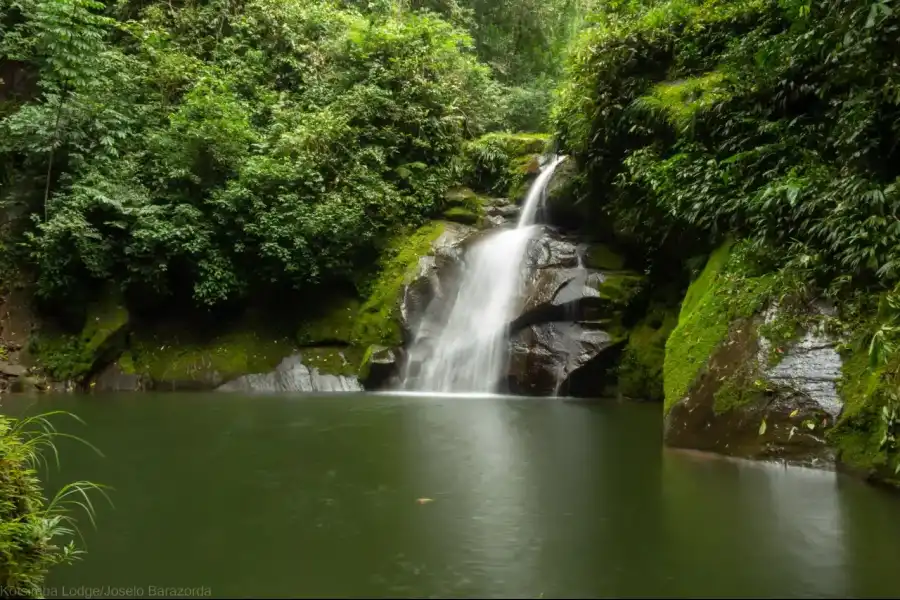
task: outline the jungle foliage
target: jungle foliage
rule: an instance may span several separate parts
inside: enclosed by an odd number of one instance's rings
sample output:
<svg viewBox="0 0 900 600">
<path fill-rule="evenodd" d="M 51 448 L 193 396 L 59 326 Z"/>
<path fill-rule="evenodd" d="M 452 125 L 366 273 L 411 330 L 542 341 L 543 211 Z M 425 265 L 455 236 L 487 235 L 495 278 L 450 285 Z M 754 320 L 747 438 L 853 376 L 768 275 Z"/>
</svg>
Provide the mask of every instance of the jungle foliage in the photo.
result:
<svg viewBox="0 0 900 600">
<path fill-rule="evenodd" d="M 358 286 L 392 232 L 403 226 L 415 226 L 443 210 L 443 193 L 460 178 L 460 160 L 466 142 L 486 132 L 515 128 L 534 92 L 514 87 L 517 81 L 554 74 L 545 54 L 517 58 L 507 54 L 548 34 L 523 2 L 516 15 L 533 19 L 524 25 L 479 5 L 334 2 L 327 0 L 219 0 L 172 2 L 69 0 L 5 0 L 0 9 L 0 57 L 4 81 L 0 91 L 0 200 L 33 215 L 14 250 L 34 274 L 38 296 L 49 301 L 76 301 L 110 281 L 128 297 L 149 304 L 188 299 L 204 307 L 240 302 L 259 290 L 307 292 L 321 286 Z M 491 57 L 493 70 L 481 60 L 467 26 L 477 31 L 482 56 Z M 501 54 L 517 66 L 500 66 Z M 509 71 L 503 84 L 493 75 Z M 559 53 L 541 42 L 534 47 Z"/>
<path fill-rule="evenodd" d="M 598 22 L 583 34 L 571 56 L 569 74 L 553 116 L 563 144 L 589 172 L 582 194 L 599 201 L 606 216 L 650 248 L 661 246 L 668 238 L 705 236 L 712 244 L 731 234 L 751 238 L 770 268 L 795 267 L 826 291 L 840 294 L 854 288 L 889 289 L 900 279 L 900 71 L 897 67 L 899 19 L 889 3 L 866 0 L 766 0 L 712 1 L 672 0 L 649 6 L 624 5 L 598 16 Z"/>
</svg>

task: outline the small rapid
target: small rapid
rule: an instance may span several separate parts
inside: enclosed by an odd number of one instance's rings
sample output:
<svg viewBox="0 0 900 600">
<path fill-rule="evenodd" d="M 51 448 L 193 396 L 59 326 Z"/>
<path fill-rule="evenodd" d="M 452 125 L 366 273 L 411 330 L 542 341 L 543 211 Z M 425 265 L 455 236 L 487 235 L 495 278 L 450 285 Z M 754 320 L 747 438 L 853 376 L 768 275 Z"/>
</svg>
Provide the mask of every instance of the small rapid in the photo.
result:
<svg viewBox="0 0 900 600">
<path fill-rule="evenodd" d="M 409 361 L 419 367 L 415 375 L 404 377 L 402 389 L 443 393 L 495 393 L 508 361 L 507 326 L 520 301 L 523 278 L 522 264 L 528 244 L 538 229 L 534 222 L 546 197 L 547 188 L 555 170 L 566 156 L 555 156 L 547 163 L 531 186 L 522 207 L 516 227 L 485 236 L 466 252 L 462 277 L 445 324 L 436 339 L 417 334 L 410 348 Z"/>
</svg>

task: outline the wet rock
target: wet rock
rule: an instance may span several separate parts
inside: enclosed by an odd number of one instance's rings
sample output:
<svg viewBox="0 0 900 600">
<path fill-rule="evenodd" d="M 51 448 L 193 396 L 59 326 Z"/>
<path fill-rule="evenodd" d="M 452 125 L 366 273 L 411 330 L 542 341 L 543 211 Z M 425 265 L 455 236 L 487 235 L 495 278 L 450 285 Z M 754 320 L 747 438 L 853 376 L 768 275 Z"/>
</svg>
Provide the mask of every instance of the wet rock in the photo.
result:
<svg viewBox="0 0 900 600">
<path fill-rule="evenodd" d="M 399 359 L 400 349 L 393 349 L 380 346 L 372 346 L 366 353 L 358 375 L 359 381 L 366 390 L 375 390 L 382 389 L 388 385 L 397 374 L 399 366 Z"/>
<path fill-rule="evenodd" d="M 552 229 L 544 227 L 531 241 L 528 245 L 524 262 L 524 267 L 532 269 L 540 269 L 550 267 L 575 268 L 579 265 L 578 249 L 576 243 L 560 236 Z"/>
<path fill-rule="evenodd" d="M 841 377 L 842 361 L 836 349 L 834 340 L 826 334 L 820 323 L 812 323 L 803 333 L 803 337 L 790 345 L 779 362 L 773 367 L 767 367 L 765 374 L 766 379 L 786 389 L 790 389 L 811 399 L 836 420 L 844 405 L 838 393 L 837 384 Z M 761 335 L 759 342 L 759 354 L 756 360 L 761 364 L 766 364 L 766 358 L 771 355 L 772 343 Z M 777 309 L 771 309 L 765 315 L 765 324 L 771 324 L 777 317 Z M 825 314 L 827 309 L 820 307 L 820 313 Z"/>
<path fill-rule="evenodd" d="M 91 389 L 98 392 L 113 391 L 139 391 L 144 389 L 144 383 L 141 376 L 137 374 L 124 372 L 119 363 L 113 363 L 103 370 L 97 378 L 92 382 Z"/>
<path fill-rule="evenodd" d="M 14 364 L 4 361 L 0 361 L 0 375 L 8 377 L 18 377 L 25 376 L 29 372 L 27 368 L 21 365 Z"/>
<path fill-rule="evenodd" d="M 285 358 L 276 368 L 273 372 L 247 375 L 235 379 L 217 387 L 217 391 L 264 392 L 346 392 L 363 390 L 356 378 L 351 376 L 327 374 L 314 367 L 309 367 L 304 364 L 302 354 L 298 353 Z"/>
<path fill-rule="evenodd" d="M 833 450 L 827 446 L 825 434 L 834 424 L 842 408 L 836 385 L 841 373 L 841 360 L 835 348 L 835 343 L 814 321 L 805 325 L 798 340 L 786 344 L 782 357 L 773 364 L 771 343 L 762 333 L 761 326 L 777 319 L 777 309 L 772 309 L 762 315 L 734 322 L 725 341 L 715 350 L 706 367 L 691 386 L 686 396 L 672 407 L 665 419 L 665 442 L 671 446 L 696 449 L 753 459 L 775 459 L 808 466 L 829 467 L 836 461 Z"/>
<path fill-rule="evenodd" d="M 420 326 L 428 324 L 423 321 L 432 303 L 442 300 L 453 289 L 451 284 L 457 280 L 464 251 L 463 244 L 478 231 L 475 228 L 457 223 L 447 223 L 442 234 L 432 243 L 432 253 L 419 259 L 415 272 L 405 285 L 400 300 L 400 323 L 404 338 L 407 342 L 413 337 Z"/>
<path fill-rule="evenodd" d="M 14 393 L 24 393 L 46 391 L 49 387 L 46 381 L 37 377 L 23 375 L 23 376 L 16 377 L 9 382 L 9 392 Z"/>
<path fill-rule="evenodd" d="M 510 339 L 510 362 L 508 376 L 508 386 L 511 393 L 542 396 L 564 394 L 568 387 L 567 383 L 573 374 L 593 360 L 604 351 L 615 344 L 615 340 L 606 332 L 587 323 L 572 323 L 560 322 L 530 326 L 518 332 Z"/>
</svg>

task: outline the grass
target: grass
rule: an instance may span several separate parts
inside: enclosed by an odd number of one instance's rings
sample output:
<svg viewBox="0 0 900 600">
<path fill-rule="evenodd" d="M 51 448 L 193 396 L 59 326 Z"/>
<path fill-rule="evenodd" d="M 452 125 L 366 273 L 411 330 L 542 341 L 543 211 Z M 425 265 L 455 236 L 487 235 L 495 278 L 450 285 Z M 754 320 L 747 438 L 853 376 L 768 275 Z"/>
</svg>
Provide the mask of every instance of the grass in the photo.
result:
<svg viewBox="0 0 900 600">
<path fill-rule="evenodd" d="M 16 589 L 24 597 L 40 597 L 44 577 L 51 567 L 62 564 L 70 564 L 85 552 L 71 540 L 59 546 L 56 540 L 78 536 L 84 545 L 84 540 L 74 514 L 80 509 L 86 515 L 92 526 L 96 527 L 96 508 L 91 496 L 96 492 L 108 500 L 107 487 L 90 481 L 78 481 L 65 484 L 49 501 L 45 498 L 37 473 L 38 467 L 50 468 L 46 458 L 51 455 L 58 468 L 60 456 L 55 441 L 60 438 L 72 439 L 87 446 L 102 456 L 101 452 L 88 442 L 76 436 L 58 431 L 51 419 L 58 416 L 67 416 L 82 422 L 76 415 L 62 411 L 53 411 L 20 419 L 0 415 L 0 589 Z"/>
</svg>

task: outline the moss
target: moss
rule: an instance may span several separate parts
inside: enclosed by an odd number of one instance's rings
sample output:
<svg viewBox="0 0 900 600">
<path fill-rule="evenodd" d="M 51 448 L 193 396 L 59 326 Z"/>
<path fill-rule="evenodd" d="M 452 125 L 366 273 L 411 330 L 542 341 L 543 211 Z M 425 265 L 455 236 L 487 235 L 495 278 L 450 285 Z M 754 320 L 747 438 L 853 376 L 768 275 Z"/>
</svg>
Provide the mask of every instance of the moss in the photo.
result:
<svg viewBox="0 0 900 600">
<path fill-rule="evenodd" d="M 249 328 L 239 328 L 203 339 L 194 336 L 157 332 L 142 332 L 133 336 L 130 350 L 119 360 L 119 366 L 125 373 L 142 375 L 158 382 L 202 382 L 213 383 L 218 379 L 226 380 L 250 373 L 261 373 L 273 370 L 283 358 L 289 355 L 296 347 L 286 338 L 277 338 Z"/>
<path fill-rule="evenodd" d="M 621 273 L 605 273 L 603 279 L 596 288 L 601 298 L 603 298 L 619 304 L 626 304 L 640 292 L 645 280 L 643 276 L 632 273 L 623 272 Z"/>
<path fill-rule="evenodd" d="M 845 353 L 839 390 L 845 404 L 835 427 L 827 433 L 828 442 L 837 450 L 840 461 L 854 469 L 900 487 L 900 479 L 895 472 L 900 456 L 894 451 L 881 443 L 888 424 L 882 417 L 883 407 L 891 403 L 900 384 L 896 374 L 900 366 L 897 362 L 874 368 L 870 365 L 868 355 L 863 346 L 857 350 Z"/>
<path fill-rule="evenodd" d="M 772 290 L 775 277 L 770 275 L 750 277 L 743 273 L 739 253 L 734 252 L 730 242 L 722 245 L 711 254 L 703 271 L 689 287 L 681 307 L 678 324 L 667 341 L 664 369 L 665 395 L 664 411 L 668 412 L 672 406 L 687 394 L 691 385 L 704 368 L 714 351 L 727 336 L 731 322 L 738 318 L 752 316 L 762 309 Z"/>
<path fill-rule="evenodd" d="M 48 326 L 31 340 L 30 351 L 38 363 L 50 377 L 57 381 L 74 380 L 81 381 L 94 370 L 103 359 L 113 360 L 120 351 L 124 339 L 120 342 L 116 339 L 117 335 L 125 331 L 129 320 L 128 310 L 111 294 L 102 300 L 89 305 L 84 325 L 80 334 L 72 335 L 56 331 Z"/>
<path fill-rule="evenodd" d="M 491 199 L 485 196 L 476 193 L 469 188 L 463 187 L 457 187 L 450 190 L 444 195 L 444 205 L 445 209 L 460 208 L 482 215 L 484 211 L 485 206 L 490 203 Z"/>
<path fill-rule="evenodd" d="M 433 242 L 444 232 L 443 222 L 434 222 L 423 226 L 412 233 L 401 233 L 391 239 L 381 258 L 379 274 L 370 286 L 368 296 L 357 316 L 352 337 L 354 344 L 363 347 L 373 344 L 379 344 L 391 347 L 398 346 L 403 342 L 399 321 L 399 309 L 400 299 L 405 283 L 416 271 L 419 259 L 431 252 Z"/>
<path fill-rule="evenodd" d="M 365 353 L 357 347 L 338 348 L 332 347 L 325 347 L 321 348 L 303 348 L 301 352 L 303 364 L 308 367 L 317 369 L 320 373 L 333 375 L 356 376 L 361 358 Z"/>
<path fill-rule="evenodd" d="M 369 345 L 366 349 L 359 364 L 357 374 L 360 381 L 365 381 L 369 376 L 371 368 L 371 364 L 370 359 L 374 353 L 384 348 L 383 346 L 377 345 Z"/>
<path fill-rule="evenodd" d="M 623 257 L 612 250 L 606 244 L 592 244 L 585 253 L 584 258 L 584 265 L 588 268 L 602 270 L 621 270 L 624 266 L 624 261 Z"/>
<path fill-rule="evenodd" d="M 476 225 L 480 224 L 482 220 L 482 216 L 481 212 L 471 210 L 471 209 L 463 207 L 452 207 L 443 212 L 443 218 L 449 221 L 471 225 Z"/>
<path fill-rule="evenodd" d="M 713 406 L 715 413 L 720 415 L 758 401 L 767 389 L 769 384 L 762 378 L 750 379 L 748 370 L 742 370 L 726 378 L 721 384 L 714 394 L 714 401 Z"/>
<path fill-rule="evenodd" d="M 677 323 L 677 309 L 660 305 L 651 306 L 646 316 L 631 329 L 620 363 L 618 379 L 619 391 L 624 397 L 656 401 L 662 401 L 664 396 L 663 377 L 663 369 L 666 341 Z"/>
<path fill-rule="evenodd" d="M 304 346 L 312 346 L 326 344 L 348 344 L 352 343 L 355 324 L 361 304 L 359 300 L 354 298 L 339 298 L 324 299 L 320 304 L 321 308 L 319 312 L 308 314 L 300 326 L 297 335 L 298 342 Z"/>
</svg>

